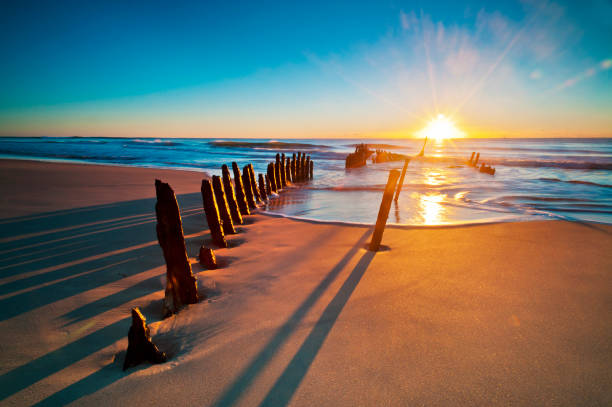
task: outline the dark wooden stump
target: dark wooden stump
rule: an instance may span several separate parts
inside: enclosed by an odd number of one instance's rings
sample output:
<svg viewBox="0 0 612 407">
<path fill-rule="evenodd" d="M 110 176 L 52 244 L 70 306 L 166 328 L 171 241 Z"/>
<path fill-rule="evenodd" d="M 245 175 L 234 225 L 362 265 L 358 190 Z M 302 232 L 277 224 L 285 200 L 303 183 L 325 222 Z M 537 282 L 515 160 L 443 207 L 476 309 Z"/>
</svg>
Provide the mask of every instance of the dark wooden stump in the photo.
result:
<svg viewBox="0 0 612 407">
<path fill-rule="evenodd" d="M 228 204 L 226 200 L 226 196 L 222 182 L 220 176 L 212 176 L 212 184 L 215 197 L 224 233 L 227 234 L 235 234 L 236 232 L 230 215 L 229 210 Z"/>
<path fill-rule="evenodd" d="M 297 182 L 300 182 L 301 180 L 301 173 L 302 157 L 301 152 L 298 152 L 297 156 L 296 165 L 296 178 Z"/>
<path fill-rule="evenodd" d="M 259 187 L 259 193 L 262 200 L 263 201 L 267 201 L 268 199 L 266 189 L 266 185 L 265 183 L 263 174 L 259 173 L 258 175 Z"/>
<path fill-rule="evenodd" d="M 397 203 L 402 188 L 407 168 L 410 161 L 410 159 L 406 159 L 402 170 L 398 185 L 396 191 L 394 201 L 396 201 Z"/>
<path fill-rule="evenodd" d="M 310 156 L 307 156 L 305 163 L 304 172 L 304 179 L 306 182 L 309 178 L 310 162 Z"/>
<path fill-rule="evenodd" d="M 257 205 L 254 198 L 253 186 L 251 182 L 249 171 L 249 166 L 245 165 L 243 168 L 242 178 L 246 197 L 248 205 L 250 209 L 256 209 Z"/>
<path fill-rule="evenodd" d="M 167 357 L 165 353 L 160 351 L 155 344 L 151 341 L 149 328 L 146 324 L 146 320 L 138 308 L 131 309 L 132 319 L 132 324 L 128 332 L 128 346 L 123 366 L 124 371 L 129 368 L 140 364 L 145 361 L 155 364 L 163 363 L 167 361 Z"/>
<path fill-rule="evenodd" d="M 157 202 L 155 207 L 157 220 L 156 230 L 159 243 L 162 249 L 166 265 L 166 284 L 164 306 L 164 315 L 168 316 L 176 312 L 183 306 L 187 304 L 193 304 L 198 302 L 197 283 L 191 268 L 186 251 L 181 219 L 178 204 L 174 193 L 170 186 L 156 179 L 155 183 Z"/>
<path fill-rule="evenodd" d="M 246 199 L 245 192 L 242 179 L 239 168 L 236 162 L 232 162 L 232 166 L 234 177 L 235 189 L 236 197 L 238 204 L 239 209 L 243 217 L 244 215 L 250 215 L 249 207 Z"/>
<path fill-rule="evenodd" d="M 238 203 L 234 191 L 234 185 L 230 176 L 229 168 L 224 163 L 221 169 L 223 176 L 223 188 L 225 191 L 225 195 L 232 219 L 233 223 L 240 225 L 243 223 L 242 216 L 238 207 Z"/>
<path fill-rule="evenodd" d="M 271 187 L 270 179 L 269 178 L 267 174 L 265 176 L 265 182 L 266 194 L 270 197 L 272 192 Z"/>
<path fill-rule="evenodd" d="M 388 181 L 384 191 L 373 236 L 369 246 L 369 251 L 378 251 L 379 249 L 390 208 L 393 197 L 394 190 L 400 173 L 398 170 L 390 170 Z"/>
<path fill-rule="evenodd" d="M 292 182 L 296 182 L 297 181 L 296 176 L 296 154 L 294 153 L 292 154 L 291 167 L 291 174 Z"/>
<path fill-rule="evenodd" d="M 212 249 L 204 246 L 201 246 L 199 253 L 199 261 L 201 265 L 209 270 L 217 269 L 218 265 L 217 264 L 216 257 Z"/>
<path fill-rule="evenodd" d="M 313 178 L 314 172 L 314 164 L 312 160 L 310 161 L 309 176 L 311 180 L 314 178 L 314 176 Z"/>
<path fill-rule="evenodd" d="M 278 191 L 282 190 L 283 187 L 281 178 L 280 165 L 280 155 L 278 152 L 276 155 L 276 161 L 274 162 L 274 166 L 275 178 L 277 189 Z"/>
<path fill-rule="evenodd" d="M 292 183 L 291 172 L 291 161 L 289 157 L 287 157 L 285 165 L 285 177 L 287 185 L 289 185 Z"/>
<path fill-rule="evenodd" d="M 221 225 L 218 208 L 213 192 L 212 186 L 210 180 L 202 179 L 201 191 L 206 218 L 213 242 L 220 247 L 224 248 L 228 247 L 224 235 Z"/>
<path fill-rule="evenodd" d="M 274 167 L 274 163 L 269 163 L 267 170 L 269 181 L 270 181 L 271 191 L 275 193 L 277 192 L 278 188 L 277 189 L 276 179 Z"/>
<path fill-rule="evenodd" d="M 243 220 L 238 205 L 234 191 L 233 182 L 232 184 L 228 166 L 224 164 L 222 167 L 223 184 L 226 198 L 229 208 L 232 220 L 234 224 L 243 224 Z"/>
<path fill-rule="evenodd" d="M 280 163 L 280 172 L 281 184 L 283 188 L 285 188 L 287 184 L 285 166 L 285 156 L 284 152 L 281 156 Z"/>
<path fill-rule="evenodd" d="M 255 175 L 254 169 L 252 164 L 249 164 L 248 167 L 250 180 L 253 188 L 254 197 L 256 201 L 258 204 L 262 203 L 262 198 L 261 198 Z"/>
</svg>

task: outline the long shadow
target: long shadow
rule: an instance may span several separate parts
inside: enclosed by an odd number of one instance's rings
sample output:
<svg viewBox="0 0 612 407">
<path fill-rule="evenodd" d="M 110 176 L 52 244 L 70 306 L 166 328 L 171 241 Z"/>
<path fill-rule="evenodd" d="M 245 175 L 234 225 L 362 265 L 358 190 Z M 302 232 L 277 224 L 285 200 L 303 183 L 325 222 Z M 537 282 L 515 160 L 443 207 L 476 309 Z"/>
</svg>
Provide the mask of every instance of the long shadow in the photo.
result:
<svg viewBox="0 0 612 407">
<path fill-rule="evenodd" d="M 334 325 L 342 310 L 348 301 L 375 255 L 375 252 L 367 251 L 361 258 L 338 292 L 325 309 L 301 347 L 277 380 L 262 402 L 260 406 L 287 406 L 303 379 Z"/>
<path fill-rule="evenodd" d="M 323 294 L 350 260 L 351 260 L 367 240 L 372 231 L 368 229 L 364 233 L 359 240 L 331 270 L 300 305 L 263 348 L 216 401 L 213 405 L 218 406 L 233 406 L 278 351 L 283 343 L 287 341 L 290 336 L 295 330 L 300 322 Z"/>
<path fill-rule="evenodd" d="M 126 336 L 132 319 L 128 317 L 114 323 L 89 334 L 60 348 L 12 370 L 0 377 L 0 401 L 51 375 L 92 354 L 114 343 L 119 339 Z"/>
<path fill-rule="evenodd" d="M 56 229 L 65 220 L 76 228 L 39 236 L 27 236 L 0 244 L 0 251 L 13 248 L 13 263 L 3 267 L 0 275 L 8 280 L 0 285 L 0 309 L 4 310 L 0 316 L 0 322 L 67 297 L 146 271 L 164 264 L 163 256 L 156 239 L 155 224 L 154 199 L 144 199 L 111 205 L 103 205 L 99 211 L 94 207 L 76 210 L 79 215 L 71 219 L 68 213 L 61 212 L 59 220 L 52 215 L 22 221 L 16 220 L 9 226 L 15 230 L 15 235 L 20 235 L 22 223 L 29 229 L 36 230 L 36 223 L 40 223 L 40 230 L 44 230 L 51 222 Z M 18 255 L 21 250 L 25 255 L 32 250 L 32 244 L 46 246 L 47 250 L 53 251 L 56 246 L 76 245 L 76 250 L 58 251 L 56 255 L 44 256 L 39 260 L 34 259 L 23 265 Z M 197 206 L 182 217 L 195 217 L 194 221 L 183 223 L 186 235 L 208 229 L 204 218 Z M 154 285 L 139 284 L 133 289 L 114 297 L 113 303 L 122 303 L 134 298 L 137 292 L 146 295 L 141 289 L 148 287 L 150 292 L 160 289 Z M 198 193 L 177 196 L 179 204 L 192 208 L 201 198 Z M 138 214 L 135 222 L 112 221 L 117 218 L 122 219 L 129 213 Z M 186 240 L 188 250 L 199 246 L 195 240 L 201 241 L 202 237 Z M 98 224 L 78 228 L 78 224 L 90 224 L 100 220 L 106 221 L 102 228 Z M 90 317 L 105 310 L 89 307 Z M 47 239 L 62 239 L 56 243 L 47 244 Z M 87 243 L 85 249 L 78 246 L 83 241 Z M 3 234 L 7 234 L 3 229 L 8 226 L 2 224 Z"/>
</svg>

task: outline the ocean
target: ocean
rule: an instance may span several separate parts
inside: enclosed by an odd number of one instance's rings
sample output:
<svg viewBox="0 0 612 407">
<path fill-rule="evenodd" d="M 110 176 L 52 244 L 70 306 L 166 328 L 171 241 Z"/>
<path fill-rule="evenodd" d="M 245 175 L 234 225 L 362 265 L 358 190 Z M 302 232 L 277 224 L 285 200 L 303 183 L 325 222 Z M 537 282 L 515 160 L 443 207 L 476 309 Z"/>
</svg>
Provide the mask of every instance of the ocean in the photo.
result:
<svg viewBox="0 0 612 407">
<path fill-rule="evenodd" d="M 424 157 L 413 158 L 409 164 L 399 201 L 391 207 L 388 223 L 405 225 L 426 226 L 546 219 L 558 219 L 612 223 L 612 139 L 459 139 L 427 142 Z M 277 152 L 288 154 L 299 151 L 307 153 L 315 162 L 314 180 L 279 196 L 266 205 L 266 211 L 287 216 L 317 220 L 374 224 L 389 170 L 402 167 L 402 162 L 371 164 L 361 168 L 345 170 L 345 156 L 354 150 L 355 143 L 381 144 L 385 150 L 415 156 L 421 149 L 424 140 L 412 139 L 307 139 L 302 140 L 240 139 L 183 139 L 75 138 L 44 137 L 39 138 L 0 138 L 0 157 L 5 158 L 196 170 L 219 176 L 221 165 L 235 161 L 241 166 L 252 162 L 256 172 L 265 172 L 267 163 L 273 160 Z M 480 161 L 497 168 L 494 176 L 481 173 L 465 164 L 473 151 L 480 153 Z"/>
</svg>

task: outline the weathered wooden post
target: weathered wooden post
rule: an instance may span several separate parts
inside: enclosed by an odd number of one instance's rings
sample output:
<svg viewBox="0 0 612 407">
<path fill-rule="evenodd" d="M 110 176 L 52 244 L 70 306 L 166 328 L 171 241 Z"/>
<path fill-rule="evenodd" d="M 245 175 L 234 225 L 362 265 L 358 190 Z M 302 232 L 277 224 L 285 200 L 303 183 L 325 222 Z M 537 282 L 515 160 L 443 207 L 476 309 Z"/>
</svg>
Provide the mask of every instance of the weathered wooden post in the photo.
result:
<svg viewBox="0 0 612 407">
<path fill-rule="evenodd" d="M 259 189 L 257 185 L 257 181 L 255 177 L 254 169 L 252 164 L 249 164 L 248 167 L 249 171 L 249 175 L 253 189 L 254 196 L 257 203 L 258 204 L 262 203 L 262 198 L 260 195 Z"/>
<path fill-rule="evenodd" d="M 267 171 L 268 178 L 270 183 L 271 191 L 272 192 L 276 193 L 277 191 L 276 180 L 274 168 L 274 164 L 269 162 L 268 166 Z"/>
<path fill-rule="evenodd" d="M 209 270 L 213 270 L 218 268 L 217 262 L 213 250 L 202 245 L 199 252 L 199 262 L 202 266 L 207 268 Z"/>
<path fill-rule="evenodd" d="M 305 153 L 302 153 L 301 161 L 300 166 L 300 181 L 302 181 L 303 183 L 305 176 L 304 178 L 305 169 L 306 157 Z"/>
<path fill-rule="evenodd" d="M 222 170 L 223 184 L 226 198 L 229 208 L 231 216 L 233 223 L 238 224 L 243 224 L 243 220 L 237 203 L 233 185 L 231 179 L 228 166 L 223 163 Z"/>
<path fill-rule="evenodd" d="M 283 187 L 281 179 L 280 168 L 280 155 L 278 152 L 276 155 L 276 160 L 274 163 L 275 177 L 277 189 L 278 191 L 282 190 Z"/>
<path fill-rule="evenodd" d="M 248 164 L 243 167 L 243 171 L 242 175 L 244 188 L 247 201 L 248 205 L 250 209 L 256 209 L 257 205 L 254 198 L 253 186 L 251 183 Z"/>
<path fill-rule="evenodd" d="M 146 324 L 146 320 L 140 311 L 138 307 L 131 309 L 132 319 L 132 324 L 128 332 L 128 346 L 123 366 L 124 371 L 128 368 L 139 364 L 145 361 L 155 364 L 166 362 L 167 358 L 166 354 L 160 351 L 155 344 L 151 341 L 149 328 Z"/>
<path fill-rule="evenodd" d="M 155 183 L 157 202 L 155 207 L 157 220 L 156 230 L 159 243 L 162 249 L 166 265 L 166 284 L 163 315 L 168 316 L 176 312 L 184 305 L 198 303 L 197 283 L 190 265 L 186 251 L 181 219 L 178 204 L 174 193 L 170 186 L 156 179 Z"/>
<path fill-rule="evenodd" d="M 259 188 L 259 193 L 261 198 L 264 202 L 268 200 L 267 194 L 266 191 L 266 185 L 264 180 L 264 176 L 260 173 L 258 174 Z"/>
<path fill-rule="evenodd" d="M 395 198 L 393 200 L 397 202 L 401 191 L 406 172 L 410 159 L 406 159 L 404 163 L 404 164 L 396 191 Z"/>
<path fill-rule="evenodd" d="M 471 164 L 473 163 L 475 152 L 472 152 L 469 162 Z"/>
<path fill-rule="evenodd" d="M 473 163 L 473 166 L 477 166 L 479 160 L 480 154 L 481 153 L 477 153 L 475 160 Z"/>
<path fill-rule="evenodd" d="M 270 179 L 269 178 L 267 173 L 265 176 L 265 180 L 266 194 L 270 197 L 272 192 L 271 187 Z"/>
<path fill-rule="evenodd" d="M 223 230 L 225 234 L 236 234 L 233 224 L 229 211 L 228 205 L 226 199 L 225 193 L 221 179 L 219 176 L 212 176 L 212 182 L 213 190 L 219 213 Z"/>
<path fill-rule="evenodd" d="M 236 162 L 232 162 L 232 167 L 234 175 L 235 188 L 237 203 L 238 201 L 238 206 L 242 215 L 250 215 L 250 213 L 245 194 L 242 177 L 241 178 L 240 170 Z"/>
<path fill-rule="evenodd" d="M 297 182 L 300 182 L 301 166 L 301 152 L 299 152 L 297 153 L 296 166 L 296 177 L 295 177 Z"/>
<path fill-rule="evenodd" d="M 228 247 L 224 235 L 221 225 L 218 208 L 213 192 L 212 186 L 210 180 L 202 179 L 201 191 L 206 218 L 213 242 L 219 246 L 224 248 Z"/>
<path fill-rule="evenodd" d="M 293 182 L 297 182 L 296 175 L 296 155 L 294 152 L 292 155 L 291 170 L 292 174 L 291 177 Z"/>
<path fill-rule="evenodd" d="M 378 215 L 376 224 L 372 239 L 369 246 L 369 251 L 377 251 L 379 250 L 384 230 L 387 220 L 393 196 L 393 194 L 400 172 L 397 170 L 390 170 L 388 181 L 384 191 L 382 200 Z"/>
<path fill-rule="evenodd" d="M 304 172 L 304 179 L 306 182 L 309 178 L 310 160 L 310 156 L 307 156 L 305 163 Z"/>
<path fill-rule="evenodd" d="M 283 188 L 285 188 L 287 184 L 285 166 L 285 155 L 286 154 L 282 153 L 280 161 L 280 170 L 281 184 Z"/>
<path fill-rule="evenodd" d="M 291 161 L 289 157 L 287 157 L 285 165 L 285 177 L 287 185 L 289 185 L 292 183 L 291 170 Z"/>
<path fill-rule="evenodd" d="M 312 180 L 314 177 L 313 178 L 314 172 L 314 163 L 311 159 L 310 163 L 309 174 L 310 179 Z"/>
</svg>

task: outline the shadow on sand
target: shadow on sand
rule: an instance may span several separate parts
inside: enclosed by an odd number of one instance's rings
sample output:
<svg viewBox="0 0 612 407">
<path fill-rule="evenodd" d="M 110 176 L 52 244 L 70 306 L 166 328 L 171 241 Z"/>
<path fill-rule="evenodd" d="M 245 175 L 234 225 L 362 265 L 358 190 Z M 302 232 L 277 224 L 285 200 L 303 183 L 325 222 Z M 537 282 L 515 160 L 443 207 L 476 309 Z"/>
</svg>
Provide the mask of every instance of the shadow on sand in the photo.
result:
<svg viewBox="0 0 612 407">
<path fill-rule="evenodd" d="M 263 402 L 272 405 L 283 405 L 287 403 L 297 388 L 344 306 L 376 253 L 368 251 L 364 254 L 339 291 L 327 307 L 304 343 Z M 301 321 L 353 257 L 358 253 L 373 231 L 368 228 L 359 240 L 346 254 L 328 273 L 283 325 L 278 330 L 272 338 L 217 400 L 215 406 L 233 406 L 245 392 L 299 325 Z"/>
<path fill-rule="evenodd" d="M 72 327 L 78 323 L 157 291 L 163 290 L 161 279 L 164 273 L 139 279 L 139 274 L 165 264 L 156 236 L 155 199 L 151 198 L 0 220 L 0 257 L 0 322 L 5 328 L 11 319 L 53 303 L 132 276 L 135 282 L 128 287 L 80 305 L 59 317 L 61 328 Z M 97 330 L 84 332 L 81 337 L 57 349 L 9 371 L 0 377 L 0 401 L 96 352 L 126 337 L 130 323 L 127 309 L 125 318 L 104 327 L 94 324 Z M 195 257 L 208 229 L 203 213 L 200 193 L 177 196 L 183 219 L 193 217 L 183 224 L 185 236 L 196 235 L 185 240 L 189 257 Z M 70 394 L 90 394 L 125 375 L 120 369 L 115 373 L 108 373 L 116 368 L 113 363 L 88 377 L 71 385 L 45 400 L 43 404 L 53 404 L 53 400 L 75 399 Z M 158 315 L 147 315 L 150 321 L 160 320 Z M 23 333 L 14 332 L 15 340 Z"/>
</svg>

